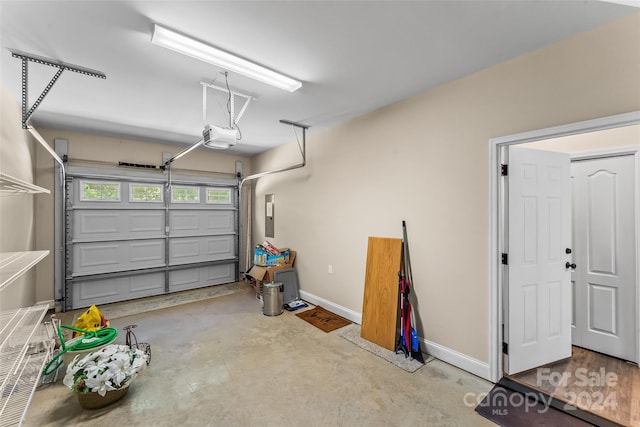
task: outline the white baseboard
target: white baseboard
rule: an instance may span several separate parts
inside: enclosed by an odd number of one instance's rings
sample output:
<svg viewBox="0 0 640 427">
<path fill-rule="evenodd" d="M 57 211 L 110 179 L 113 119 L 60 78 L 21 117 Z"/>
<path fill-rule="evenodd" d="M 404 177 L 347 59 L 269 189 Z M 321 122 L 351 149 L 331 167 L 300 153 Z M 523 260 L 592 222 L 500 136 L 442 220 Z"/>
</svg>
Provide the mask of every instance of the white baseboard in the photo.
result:
<svg viewBox="0 0 640 427">
<path fill-rule="evenodd" d="M 489 381 L 494 382 L 491 380 L 489 363 L 480 361 L 476 359 L 436 343 L 421 338 L 421 339 L 425 346 L 424 350 L 430 355 L 436 358 Z"/>
<path fill-rule="evenodd" d="M 357 324 L 361 324 L 362 319 L 362 315 L 352 310 L 334 303 L 323 298 L 314 295 L 305 291 L 300 290 L 300 298 L 315 305 L 319 305 L 326 309 L 347 319 Z"/>
<path fill-rule="evenodd" d="M 423 351 L 436 358 L 480 377 L 491 382 L 489 363 L 483 362 L 471 357 L 436 343 L 421 338 L 424 347 Z M 300 290 L 300 298 L 315 305 L 320 305 L 328 310 L 341 316 L 357 324 L 361 324 L 362 320 L 362 314 L 317 296 L 305 291 Z"/>
</svg>

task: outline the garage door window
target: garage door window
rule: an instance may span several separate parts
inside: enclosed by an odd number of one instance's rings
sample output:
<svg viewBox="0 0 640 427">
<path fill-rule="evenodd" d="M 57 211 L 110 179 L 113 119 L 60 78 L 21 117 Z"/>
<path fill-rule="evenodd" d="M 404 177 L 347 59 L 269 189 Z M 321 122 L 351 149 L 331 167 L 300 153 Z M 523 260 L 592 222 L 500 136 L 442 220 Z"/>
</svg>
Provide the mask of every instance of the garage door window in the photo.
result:
<svg viewBox="0 0 640 427">
<path fill-rule="evenodd" d="M 171 193 L 172 203 L 199 203 L 199 188 L 195 187 L 191 187 L 173 186 Z"/>
<path fill-rule="evenodd" d="M 120 201 L 120 183 L 106 183 L 87 181 L 81 181 L 80 185 L 81 189 L 80 199 L 83 201 Z"/>
<path fill-rule="evenodd" d="M 231 204 L 231 189 L 211 188 L 207 188 L 206 191 L 207 198 L 206 201 L 207 204 L 224 204 L 228 205 Z"/>
<path fill-rule="evenodd" d="M 133 184 L 130 184 L 130 191 L 129 200 L 132 202 L 163 202 L 163 196 L 162 185 Z"/>
</svg>

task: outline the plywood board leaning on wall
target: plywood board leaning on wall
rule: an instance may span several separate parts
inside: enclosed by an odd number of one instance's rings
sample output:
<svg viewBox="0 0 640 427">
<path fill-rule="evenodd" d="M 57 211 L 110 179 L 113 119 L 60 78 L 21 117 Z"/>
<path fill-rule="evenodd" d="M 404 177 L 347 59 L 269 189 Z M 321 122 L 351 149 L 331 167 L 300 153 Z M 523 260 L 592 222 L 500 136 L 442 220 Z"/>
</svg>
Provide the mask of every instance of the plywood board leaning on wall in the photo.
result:
<svg viewBox="0 0 640 427">
<path fill-rule="evenodd" d="M 398 305 L 398 274 L 400 270 L 402 254 L 402 239 L 369 237 L 367 255 L 362 318 L 361 337 L 394 352 L 396 343 L 396 329 Z"/>
</svg>

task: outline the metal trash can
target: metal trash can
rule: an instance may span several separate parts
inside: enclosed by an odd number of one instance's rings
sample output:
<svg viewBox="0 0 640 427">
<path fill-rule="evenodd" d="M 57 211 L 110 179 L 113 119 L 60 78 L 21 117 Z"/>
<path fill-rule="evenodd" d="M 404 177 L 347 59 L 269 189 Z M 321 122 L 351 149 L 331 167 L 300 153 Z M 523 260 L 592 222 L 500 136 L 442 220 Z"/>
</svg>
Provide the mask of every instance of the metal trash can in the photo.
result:
<svg viewBox="0 0 640 427">
<path fill-rule="evenodd" d="M 283 284 L 280 282 L 272 282 L 263 284 L 263 314 L 269 316 L 274 316 L 282 314 L 283 310 Z"/>
</svg>

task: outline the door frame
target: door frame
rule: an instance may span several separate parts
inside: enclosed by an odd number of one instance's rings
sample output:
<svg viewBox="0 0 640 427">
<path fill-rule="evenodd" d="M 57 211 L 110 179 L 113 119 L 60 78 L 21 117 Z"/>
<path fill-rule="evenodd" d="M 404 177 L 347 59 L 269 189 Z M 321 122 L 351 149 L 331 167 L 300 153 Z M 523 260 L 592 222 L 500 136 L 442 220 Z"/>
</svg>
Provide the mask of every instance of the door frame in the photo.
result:
<svg viewBox="0 0 640 427">
<path fill-rule="evenodd" d="M 501 165 L 506 147 L 514 145 L 603 130 L 640 124 L 640 110 L 627 113 L 521 133 L 489 139 L 490 189 L 490 237 L 490 309 L 489 342 L 490 354 L 489 379 L 494 382 L 498 382 L 503 375 L 502 351 L 503 297 L 502 287 L 505 280 L 504 270 L 501 263 L 501 253 L 505 252 L 504 213 L 504 202 L 501 191 Z M 635 177 L 636 181 L 636 195 L 635 206 L 638 213 L 640 209 L 640 201 L 638 195 L 640 187 L 640 150 L 631 148 L 635 157 L 636 165 Z M 636 224 L 636 249 L 640 254 L 639 240 L 640 224 Z M 640 283 L 640 267 L 636 266 L 636 284 Z M 640 317 L 636 321 L 636 330 L 640 337 Z M 640 292 L 637 292 L 637 303 L 640 308 Z M 639 338 L 637 351 L 640 356 L 640 340 Z M 591 156 L 596 155 L 592 151 Z"/>
</svg>

